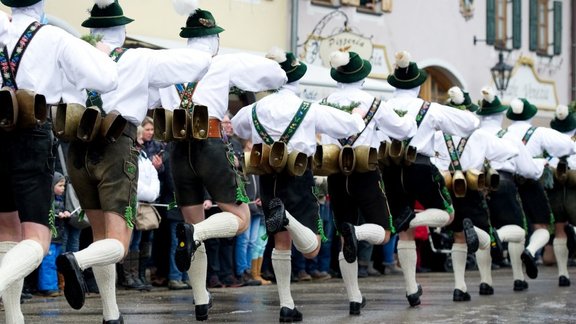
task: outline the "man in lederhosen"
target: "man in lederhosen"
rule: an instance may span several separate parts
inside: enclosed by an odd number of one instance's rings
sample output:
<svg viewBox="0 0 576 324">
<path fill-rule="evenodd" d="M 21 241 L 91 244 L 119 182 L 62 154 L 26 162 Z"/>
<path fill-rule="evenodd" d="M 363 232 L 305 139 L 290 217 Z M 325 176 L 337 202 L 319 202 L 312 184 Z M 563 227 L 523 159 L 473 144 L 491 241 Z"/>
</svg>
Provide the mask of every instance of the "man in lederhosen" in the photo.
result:
<svg viewBox="0 0 576 324">
<path fill-rule="evenodd" d="M 287 146 L 287 154 L 301 154 L 308 158 L 314 154 L 316 147 L 316 133 L 326 134 L 339 139 L 360 132 L 365 125 L 361 118 L 367 112 L 362 108 L 356 107 L 351 114 L 326 106 L 304 101 L 297 95 L 299 91 L 299 81 L 308 69 L 304 63 L 298 61 L 292 53 L 287 53 L 275 47 L 266 56 L 276 62 L 285 70 L 289 82 L 277 92 L 265 97 L 252 105 L 242 108 L 232 120 L 234 129 L 240 138 L 251 139 L 255 145 L 261 144 Z M 293 174 L 289 165 L 281 169 L 260 176 L 261 197 L 268 234 L 274 236 L 274 248 L 272 254 L 272 264 L 276 278 L 281 308 L 279 318 L 280 322 L 302 321 L 302 313 L 295 307 L 290 290 L 291 266 L 291 244 L 307 258 L 314 258 L 319 253 L 322 223 L 319 217 L 319 208 L 317 200 L 313 193 L 314 181 L 310 167 Z"/>
<path fill-rule="evenodd" d="M 46 107 L 33 107 L 39 108 L 33 121 L 24 119 L 23 110 L 19 115 L 14 129 L 7 129 L 3 119 L 0 134 L 0 178 L 4 184 L 0 190 L 0 258 L 2 262 L 0 269 L 0 289 L 5 312 L 6 323 L 25 323 L 20 306 L 20 299 L 24 278 L 38 266 L 47 252 L 51 238 L 50 213 L 53 194 L 52 183 L 54 167 L 52 123 L 46 120 L 48 105 L 58 104 L 65 95 L 66 84 L 70 83 L 79 89 L 90 88 L 103 92 L 113 90 L 117 85 L 117 72 L 113 63 L 104 55 L 89 45 L 57 27 L 39 24 L 44 16 L 44 0 L 1 0 L 3 4 L 12 8 L 12 23 L 8 23 L 6 15 L 1 13 L 0 41 L 3 49 L 0 59 L 2 85 L 16 91 L 34 91 L 40 105 L 45 100 Z M 5 101 L 8 90 L 2 89 L 3 98 L 2 109 L 8 108 Z M 22 103 L 18 109 L 25 109 Z"/>
<path fill-rule="evenodd" d="M 417 155 L 414 161 L 394 163 L 383 169 L 383 177 L 387 196 L 396 229 L 399 233 L 398 250 L 398 257 L 402 267 L 406 288 L 406 298 L 411 306 L 419 306 L 422 289 L 416 282 L 416 246 L 414 240 L 413 228 L 419 226 L 444 227 L 452 221 L 454 212 L 451 200 L 442 176 L 429 159 L 435 155 L 434 146 L 434 136 L 437 129 L 449 134 L 466 137 L 478 126 L 478 120 L 471 112 L 460 110 L 436 103 L 431 103 L 419 98 L 420 86 L 426 81 L 427 73 L 412 62 L 410 54 L 404 51 L 396 54 L 395 72 L 388 77 L 388 83 L 396 88 L 393 98 L 386 103 L 398 112 L 417 121 L 418 129 L 415 135 L 405 143 L 417 149 Z M 416 214 L 413 208 L 416 200 L 426 209 Z"/>
</svg>

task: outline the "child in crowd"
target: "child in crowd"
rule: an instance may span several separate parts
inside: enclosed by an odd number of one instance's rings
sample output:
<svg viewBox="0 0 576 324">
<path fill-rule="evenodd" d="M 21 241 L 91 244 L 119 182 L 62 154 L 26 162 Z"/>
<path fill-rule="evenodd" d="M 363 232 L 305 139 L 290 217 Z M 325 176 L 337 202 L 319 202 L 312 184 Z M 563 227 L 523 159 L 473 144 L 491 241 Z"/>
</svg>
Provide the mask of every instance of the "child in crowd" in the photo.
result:
<svg viewBox="0 0 576 324">
<path fill-rule="evenodd" d="M 50 219 L 50 223 L 52 234 L 52 239 L 48 253 L 44 258 L 38 270 L 38 289 L 41 294 L 48 297 L 56 297 L 62 295 L 63 282 L 59 277 L 56 265 L 56 257 L 62 253 L 62 234 L 66 219 L 70 218 L 71 214 L 65 207 L 65 193 L 66 179 L 60 172 L 55 172 L 52 181 L 54 195 Z M 62 282 L 61 286 L 58 282 Z"/>
</svg>

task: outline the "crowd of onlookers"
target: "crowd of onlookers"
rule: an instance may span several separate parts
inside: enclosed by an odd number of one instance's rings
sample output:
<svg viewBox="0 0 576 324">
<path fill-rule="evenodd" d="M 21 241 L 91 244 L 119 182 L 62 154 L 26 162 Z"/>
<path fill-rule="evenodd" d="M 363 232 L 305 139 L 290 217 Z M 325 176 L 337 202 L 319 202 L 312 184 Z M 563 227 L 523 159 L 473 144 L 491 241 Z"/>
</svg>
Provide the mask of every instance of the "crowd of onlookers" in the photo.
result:
<svg viewBox="0 0 576 324">
<path fill-rule="evenodd" d="M 143 291 L 149 290 L 153 287 L 166 287 L 172 290 L 191 289 L 187 272 L 179 272 L 174 260 L 177 241 L 175 232 L 176 224 L 183 221 L 183 216 L 174 201 L 174 189 L 169 160 L 170 143 L 155 141 L 153 121 L 148 116 L 139 128 L 137 147 L 140 153 L 139 201 L 152 203 L 160 214 L 162 219 L 157 229 L 145 231 L 134 229 L 129 251 L 124 260 L 117 265 L 118 285 L 128 289 Z M 250 199 L 251 223 L 247 231 L 233 239 L 210 239 L 203 242 L 206 246 L 208 261 L 207 288 L 215 288 L 266 285 L 275 280 L 270 259 L 273 243 L 267 238 L 259 195 L 258 176 L 244 175 L 247 193 Z M 59 161 L 53 183 L 54 193 L 52 230 L 54 234 L 50 250 L 39 268 L 26 279 L 22 298 L 32 298 L 32 292 L 42 296 L 53 297 L 62 295 L 64 281 L 57 272 L 55 262 L 57 255 L 64 252 L 74 252 L 87 246 L 92 242 L 91 230 L 81 218 L 82 212 L 71 199 L 63 161 Z M 340 249 L 339 233 L 334 226 L 325 177 L 316 177 L 315 194 L 318 200 L 325 239 L 322 243 L 320 253 L 313 259 L 307 260 L 294 248 L 292 252 L 292 281 L 324 280 L 340 276 L 337 256 Z M 450 271 L 449 252 L 452 243 L 450 233 L 437 230 L 430 232 L 428 228 L 423 227 L 416 230 L 418 258 L 418 271 Z M 358 261 L 358 277 L 400 274 L 401 270 L 395 252 L 397 236 L 393 235 L 390 241 L 381 247 L 359 242 Z M 223 130 L 236 158 L 238 170 L 242 173 L 243 153 L 251 150 L 251 142 L 238 140 L 234 135 L 228 115 L 222 122 Z M 220 211 L 207 194 L 204 206 L 207 217 Z M 99 292 L 90 270 L 84 271 L 89 292 Z M 545 264 L 554 264 L 553 253 L 544 249 L 538 260 Z M 493 268 L 509 267 L 508 259 L 493 259 Z M 469 267 L 475 267 L 472 254 Z M 61 149 L 66 150 L 66 143 L 59 143 Z"/>
</svg>

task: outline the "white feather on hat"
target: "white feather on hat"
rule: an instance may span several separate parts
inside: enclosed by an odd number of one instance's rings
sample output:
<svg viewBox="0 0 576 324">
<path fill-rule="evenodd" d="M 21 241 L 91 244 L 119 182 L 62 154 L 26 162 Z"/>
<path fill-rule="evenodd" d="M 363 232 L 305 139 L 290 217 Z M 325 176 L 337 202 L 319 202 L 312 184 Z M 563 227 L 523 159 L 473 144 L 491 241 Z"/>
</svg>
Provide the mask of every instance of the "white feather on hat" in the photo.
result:
<svg viewBox="0 0 576 324">
<path fill-rule="evenodd" d="M 556 107 L 555 116 L 558 120 L 563 120 L 567 118 L 569 114 L 569 108 L 565 105 L 559 105 Z"/>
<path fill-rule="evenodd" d="M 103 9 L 107 7 L 113 3 L 114 3 L 114 0 L 95 0 L 95 4 L 101 9 Z"/>
<path fill-rule="evenodd" d="M 463 103 L 465 99 L 463 91 L 460 88 L 456 86 L 453 86 L 455 87 L 451 87 L 448 91 L 448 94 L 452 103 L 459 105 Z"/>
<path fill-rule="evenodd" d="M 198 8 L 198 0 L 172 0 L 172 3 L 174 8 L 177 13 L 184 16 L 188 16 L 193 14 Z"/>
<path fill-rule="evenodd" d="M 271 59 L 279 63 L 284 63 L 287 59 L 286 52 L 280 48 L 278 47 L 273 47 L 273 48 L 269 50 L 267 54 L 265 56 L 266 58 Z"/>
<path fill-rule="evenodd" d="M 520 114 L 523 112 L 524 106 L 524 102 L 517 98 L 516 98 L 511 101 L 510 105 L 514 114 Z"/>
<path fill-rule="evenodd" d="M 411 60 L 411 55 L 409 52 L 405 51 L 400 51 L 395 54 L 396 66 L 400 68 L 404 68 L 408 67 Z"/>
<path fill-rule="evenodd" d="M 350 56 L 348 52 L 346 51 L 335 51 L 330 54 L 330 65 L 331 67 L 336 69 L 339 67 L 347 65 L 350 61 Z"/>
<path fill-rule="evenodd" d="M 493 88 L 488 86 L 483 88 L 482 87 L 481 93 L 483 97 L 484 100 L 489 103 L 493 103 L 491 102 L 494 101 L 495 97 L 495 93 Z"/>
</svg>

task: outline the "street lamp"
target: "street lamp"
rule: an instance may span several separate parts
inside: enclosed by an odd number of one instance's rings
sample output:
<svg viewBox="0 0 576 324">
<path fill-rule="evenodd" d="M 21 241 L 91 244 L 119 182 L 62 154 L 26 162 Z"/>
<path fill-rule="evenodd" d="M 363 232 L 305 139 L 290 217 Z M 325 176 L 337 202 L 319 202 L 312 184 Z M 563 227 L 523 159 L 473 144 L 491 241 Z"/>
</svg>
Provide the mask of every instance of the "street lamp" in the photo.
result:
<svg viewBox="0 0 576 324">
<path fill-rule="evenodd" d="M 513 68 L 513 67 L 505 63 L 503 59 L 503 53 L 500 51 L 498 63 L 490 69 L 495 86 L 498 91 L 500 91 L 500 95 L 503 96 L 503 94 L 506 90 L 508 86 Z"/>
</svg>

